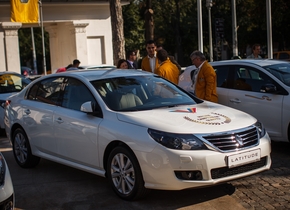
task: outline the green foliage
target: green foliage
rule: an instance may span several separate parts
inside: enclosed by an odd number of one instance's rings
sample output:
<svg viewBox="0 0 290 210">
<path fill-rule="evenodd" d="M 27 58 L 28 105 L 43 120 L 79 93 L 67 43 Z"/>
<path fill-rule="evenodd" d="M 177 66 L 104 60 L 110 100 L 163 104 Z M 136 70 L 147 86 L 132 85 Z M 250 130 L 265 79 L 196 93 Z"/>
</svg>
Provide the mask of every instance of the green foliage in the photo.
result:
<svg viewBox="0 0 290 210">
<path fill-rule="evenodd" d="M 144 29 L 144 21 L 142 15 L 140 14 L 140 10 L 139 3 L 136 3 L 136 1 L 132 0 L 130 4 L 125 6 L 123 6 L 122 10 L 123 14 L 124 24 L 125 47 L 126 51 L 131 50 L 142 50 L 144 47 L 145 38 L 144 37 L 145 32 Z"/>
<path fill-rule="evenodd" d="M 190 61 L 188 57 L 192 51 L 198 49 L 197 0 L 151 0 L 152 8 L 154 12 L 154 21 L 155 27 L 154 32 L 155 40 L 162 43 L 163 47 L 172 55 L 176 55 L 180 64 L 186 65 L 190 65 Z M 236 0 L 236 17 L 238 29 L 238 43 L 239 51 L 242 56 L 245 52 L 247 45 L 251 45 L 255 43 L 260 43 L 266 50 L 267 40 L 266 0 Z M 290 5 L 290 1 L 280 0 L 272 0 L 271 9 L 272 7 L 272 32 L 274 49 L 281 50 L 290 50 L 290 43 L 288 37 L 290 32 L 289 21 L 290 15 L 289 11 Z M 232 15 L 231 0 L 213 0 L 213 6 L 211 10 L 212 37 L 214 48 L 216 44 L 215 25 L 214 18 L 220 18 L 224 19 L 224 41 L 228 42 L 229 54 L 229 58 L 231 57 L 232 45 Z M 130 27 L 133 31 L 139 33 L 136 29 L 142 30 L 138 27 L 143 26 L 145 18 L 144 15 L 147 0 L 135 0 L 133 4 L 139 14 L 135 13 L 138 19 L 135 23 L 124 14 L 124 28 Z M 204 53 L 207 54 L 209 47 L 209 38 L 208 11 L 205 0 L 202 1 L 203 42 L 204 48 Z M 137 42 L 139 42 L 140 49 L 144 49 L 143 43 L 144 38 L 140 38 L 141 42 L 136 39 L 131 39 L 126 36 L 126 47 L 130 47 L 133 42 L 134 46 L 138 46 Z M 138 35 L 144 36 L 144 31 Z M 141 51 L 146 55 L 146 51 Z"/>
<path fill-rule="evenodd" d="M 27 61 L 30 61 L 30 65 L 31 65 L 33 70 L 33 48 L 32 39 L 31 28 L 21 28 L 18 32 L 19 37 L 19 41 L 20 57 L 21 66 L 25 66 L 27 65 Z M 33 27 L 34 37 L 35 46 L 37 65 L 38 72 L 39 74 L 43 73 L 43 54 L 42 41 L 42 37 L 41 28 L 39 27 L 35 27 L 34 29 Z M 45 44 L 45 49 L 46 65 L 48 71 L 50 68 L 50 59 L 49 40 L 49 36 L 47 32 L 45 32 L 45 38 L 44 36 Z"/>
</svg>

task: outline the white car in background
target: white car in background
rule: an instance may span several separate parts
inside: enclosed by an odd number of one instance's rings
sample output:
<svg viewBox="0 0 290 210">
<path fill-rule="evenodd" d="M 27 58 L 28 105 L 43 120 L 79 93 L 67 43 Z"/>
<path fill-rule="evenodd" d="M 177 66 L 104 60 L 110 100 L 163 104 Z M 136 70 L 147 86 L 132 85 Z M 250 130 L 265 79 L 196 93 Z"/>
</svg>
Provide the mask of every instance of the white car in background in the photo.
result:
<svg viewBox="0 0 290 210">
<path fill-rule="evenodd" d="M 290 63 L 286 61 L 257 59 L 244 59 L 240 60 L 217 61 L 211 63 L 217 74 L 217 90 L 219 101 L 219 103 L 248 113 L 261 121 L 264 125 L 272 140 L 279 141 L 290 141 Z"/>
<path fill-rule="evenodd" d="M 174 190 L 209 186 L 258 173 L 269 169 L 271 164 L 270 154 L 271 150 L 270 139 L 262 124 L 253 117 L 243 112 L 215 103 L 199 100 L 174 84 L 154 74 L 142 71 L 113 69 L 115 70 L 84 70 L 66 72 L 44 76 L 34 81 L 23 91 L 7 99 L 5 117 L 6 133 L 12 144 L 14 155 L 17 163 L 23 168 L 34 167 L 39 163 L 40 158 L 44 158 L 108 178 L 115 193 L 124 200 L 135 200 L 146 195 L 149 189 Z"/>
<path fill-rule="evenodd" d="M 6 72 L 0 72 L 0 129 L 3 130 L 4 128 L 4 106 L 7 98 L 12 95 L 18 92 L 19 92 L 27 86 L 31 81 L 30 79 L 18 73 L 5 71 Z"/>
<path fill-rule="evenodd" d="M 3 210 L 13 210 L 14 208 L 14 204 L 15 202 L 13 185 L 9 170 L 6 162 L 4 157 L 0 151 L 0 209 Z"/>
</svg>

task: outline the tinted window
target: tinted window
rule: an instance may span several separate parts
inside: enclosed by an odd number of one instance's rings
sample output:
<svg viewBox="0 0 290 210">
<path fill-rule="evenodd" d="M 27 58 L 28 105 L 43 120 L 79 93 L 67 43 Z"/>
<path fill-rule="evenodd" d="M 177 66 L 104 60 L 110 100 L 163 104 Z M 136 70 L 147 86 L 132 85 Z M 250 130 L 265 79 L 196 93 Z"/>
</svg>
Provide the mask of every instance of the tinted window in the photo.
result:
<svg viewBox="0 0 290 210">
<path fill-rule="evenodd" d="M 73 78 L 69 78 L 65 85 L 64 93 L 63 97 L 62 106 L 71 109 L 76 110 L 80 110 L 81 105 L 86 102 L 90 101 L 94 103 L 96 103 L 96 102 L 92 94 L 89 90 L 82 82 L 78 80 Z"/>
<path fill-rule="evenodd" d="M 31 87 L 29 92 L 27 98 L 31 100 L 35 100 L 41 102 L 56 105 L 60 105 L 61 95 L 63 88 L 63 83 L 64 79 L 62 76 L 61 78 L 57 77 L 58 78 L 51 78 L 44 80 L 41 81 L 37 83 L 32 87 Z"/>
<path fill-rule="evenodd" d="M 288 62 L 282 62 L 284 63 L 274 65 L 264 66 L 263 68 L 269 72 L 278 79 L 285 84 L 285 85 L 290 86 L 290 63 Z"/>
<path fill-rule="evenodd" d="M 214 67 L 217 77 L 217 87 L 228 87 L 227 82 L 228 84 L 228 76 L 229 68 L 231 67 L 227 66 L 217 66 L 215 67 Z"/>
<path fill-rule="evenodd" d="M 262 86 L 266 85 L 267 84 L 275 84 L 275 82 L 267 75 L 261 71 L 253 68 L 252 67 L 242 66 L 239 66 L 235 67 L 235 79 L 233 87 L 234 89 L 252 91 L 256 92 L 260 92 Z"/>
<path fill-rule="evenodd" d="M 19 75 L 9 74 L 2 74 L 4 75 L 0 75 L 0 93 L 3 93 L 18 92 L 20 91 L 25 87 L 31 82 L 29 79 L 25 79 L 25 78 Z"/>
<path fill-rule="evenodd" d="M 279 59 L 289 59 L 289 54 L 287 53 L 280 53 L 279 55 Z"/>
</svg>

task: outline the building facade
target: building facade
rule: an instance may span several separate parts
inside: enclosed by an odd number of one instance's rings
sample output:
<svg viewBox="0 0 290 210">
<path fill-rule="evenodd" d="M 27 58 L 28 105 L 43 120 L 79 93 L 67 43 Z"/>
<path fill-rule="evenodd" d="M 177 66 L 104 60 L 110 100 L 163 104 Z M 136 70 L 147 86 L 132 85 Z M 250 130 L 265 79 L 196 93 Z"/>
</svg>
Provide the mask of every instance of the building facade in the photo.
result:
<svg viewBox="0 0 290 210">
<path fill-rule="evenodd" d="M 107 1 L 92 0 L 88 1 L 82 0 L 43 0 L 42 5 L 44 30 L 49 33 L 49 46 L 44 46 L 50 48 L 51 72 L 58 68 L 66 66 L 75 59 L 79 59 L 82 65 L 95 65 L 104 64 L 113 65 L 112 35 L 109 2 Z M 29 24 L 14 22 L 10 21 L 10 0 L 0 0 L 0 61 L 0 71 L 12 71 L 20 73 L 20 65 L 19 42 L 18 31 L 20 28 L 33 27 L 40 27 L 41 23 Z M 130 3 L 128 1 L 122 1 L 122 5 Z"/>
</svg>

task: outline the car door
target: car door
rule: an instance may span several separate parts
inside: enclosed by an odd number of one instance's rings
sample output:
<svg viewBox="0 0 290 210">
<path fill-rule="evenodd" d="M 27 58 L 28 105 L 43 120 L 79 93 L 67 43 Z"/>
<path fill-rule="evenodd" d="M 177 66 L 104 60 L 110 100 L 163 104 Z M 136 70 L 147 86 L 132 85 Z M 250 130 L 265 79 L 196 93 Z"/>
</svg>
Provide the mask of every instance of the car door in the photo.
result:
<svg viewBox="0 0 290 210">
<path fill-rule="evenodd" d="M 68 78 L 65 82 L 65 86 L 62 105 L 55 110 L 54 117 L 54 126 L 55 140 L 58 147 L 57 150 L 57 156 L 66 161 L 70 161 L 74 164 L 79 164 L 95 168 L 99 167 L 98 156 L 98 133 L 99 125 L 102 120 L 103 119 L 80 111 L 80 107 L 84 102 L 91 101 L 97 103 L 93 95 L 84 83 L 74 78 Z"/>
<path fill-rule="evenodd" d="M 228 94 L 229 90 L 228 88 L 230 84 L 230 79 L 229 74 L 230 70 L 230 66 L 213 66 L 217 76 L 217 83 L 218 101 L 219 103 L 225 105 L 229 106 Z"/>
<path fill-rule="evenodd" d="M 232 77 L 233 77 L 234 81 L 233 85 L 229 88 L 228 97 L 228 106 L 248 113 L 255 117 L 262 122 L 269 133 L 274 136 L 281 135 L 281 127 L 282 119 L 281 121 L 282 113 L 283 95 L 278 93 L 269 93 L 261 92 L 261 86 L 268 84 L 274 84 L 278 90 L 282 87 L 269 76 L 263 72 L 259 69 L 247 66 L 234 66 Z"/>
<path fill-rule="evenodd" d="M 56 77 L 43 80 L 33 85 L 28 92 L 26 99 L 22 101 L 23 114 L 23 118 L 24 128 L 31 143 L 33 151 L 38 153 L 40 152 L 48 154 L 53 154 L 57 147 L 56 143 L 54 140 L 53 117 L 53 113 L 57 108 L 59 104 L 59 97 L 62 91 L 62 87 L 63 77 Z"/>
</svg>

